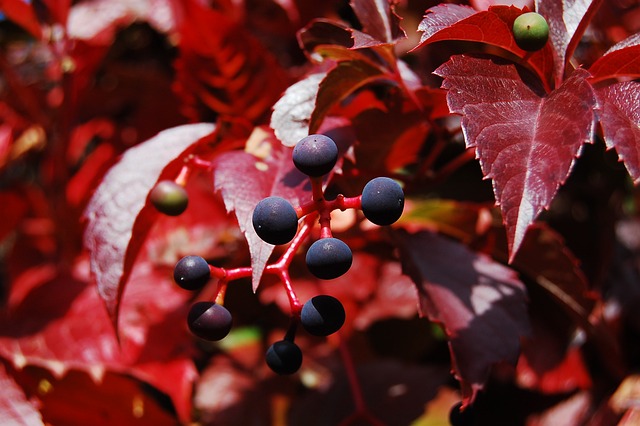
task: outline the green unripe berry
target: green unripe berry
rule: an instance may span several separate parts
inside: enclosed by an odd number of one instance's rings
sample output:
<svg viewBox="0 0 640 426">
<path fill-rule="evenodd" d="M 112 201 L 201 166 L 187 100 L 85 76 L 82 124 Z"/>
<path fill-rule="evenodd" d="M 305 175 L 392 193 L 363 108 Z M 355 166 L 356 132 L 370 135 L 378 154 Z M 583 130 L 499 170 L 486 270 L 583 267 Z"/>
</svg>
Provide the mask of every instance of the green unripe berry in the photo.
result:
<svg viewBox="0 0 640 426">
<path fill-rule="evenodd" d="M 513 25 L 513 34 L 517 45 L 522 49 L 528 51 L 535 51 L 541 49 L 546 45 L 549 35 L 549 27 L 545 18 L 541 15 L 535 12 L 529 12 L 521 15 L 516 18 Z"/>
<path fill-rule="evenodd" d="M 170 216 L 177 216 L 184 212 L 188 204 L 188 195 L 185 189 L 181 186 L 170 180 L 164 180 L 157 183 L 151 191 L 149 196 L 151 202 L 158 211 Z"/>
</svg>

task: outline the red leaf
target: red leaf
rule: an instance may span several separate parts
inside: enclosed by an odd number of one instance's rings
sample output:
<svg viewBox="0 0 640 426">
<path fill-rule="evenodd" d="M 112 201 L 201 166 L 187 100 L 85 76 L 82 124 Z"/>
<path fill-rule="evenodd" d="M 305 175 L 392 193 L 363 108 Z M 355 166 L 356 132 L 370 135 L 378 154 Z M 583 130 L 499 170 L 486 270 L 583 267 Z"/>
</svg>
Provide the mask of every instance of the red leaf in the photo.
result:
<svg viewBox="0 0 640 426">
<path fill-rule="evenodd" d="M 42 29 L 35 13 L 31 5 L 27 2 L 23 0 L 0 0 L 0 9 L 7 18 L 22 27 L 37 39 L 42 38 Z"/>
<path fill-rule="evenodd" d="M 223 13 L 206 7 L 194 0 L 184 1 L 186 15 L 180 33 L 179 56 L 175 64 L 177 89 L 185 101 L 185 115 L 194 120 L 211 120 L 212 113 L 246 118 L 252 122 L 261 119 L 279 97 L 287 85 L 287 76 L 274 57 L 251 33 Z"/>
<path fill-rule="evenodd" d="M 4 424 L 15 426 L 32 426 L 43 425 L 42 417 L 34 405 L 27 400 L 24 392 L 11 376 L 8 375 L 3 364 L 0 363 L 0 418 Z"/>
<path fill-rule="evenodd" d="M 163 174 L 170 168 L 179 170 L 183 159 L 197 142 L 214 131 L 215 126 L 211 124 L 195 124 L 181 126 L 164 131 L 145 142 L 128 150 L 117 164 L 108 172 L 92 198 L 85 212 L 87 223 L 83 242 L 91 255 L 91 268 L 97 282 L 99 292 L 105 303 L 112 320 L 116 326 L 121 296 L 130 273 L 133 264 L 156 214 L 155 210 L 146 202 L 148 193 Z"/>
<path fill-rule="evenodd" d="M 371 47 L 376 45 L 393 43 L 406 37 L 406 35 L 400 26 L 400 18 L 395 13 L 391 5 L 389 0 L 351 0 L 350 4 L 354 11 L 363 28 L 364 35 L 358 31 L 354 31 L 354 47 Z"/>
<path fill-rule="evenodd" d="M 589 72 L 592 74 L 593 80 L 598 80 L 608 78 L 628 77 L 635 78 L 640 77 L 640 33 L 636 33 L 612 47 L 589 68 Z"/>
<path fill-rule="evenodd" d="M 427 10 L 424 19 L 420 22 L 418 30 L 423 32 L 420 42 L 414 50 L 424 45 L 440 41 L 453 40 L 480 42 L 501 48 L 516 56 L 533 69 L 541 80 L 547 82 L 551 77 L 553 65 L 552 49 L 548 46 L 536 52 L 527 52 L 519 48 L 514 40 L 512 32 L 513 22 L 523 11 L 513 6 L 495 6 L 486 11 L 477 12 L 471 7 L 460 5 L 446 4 L 436 6 Z"/>
<path fill-rule="evenodd" d="M 492 178 L 496 202 L 500 205 L 507 231 L 511 260 L 521 244 L 527 228 L 544 208 L 548 207 L 558 188 L 567 177 L 583 143 L 591 142 L 595 122 L 593 109 L 596 103 L 593 90 L 586 80 L 588 73 L 580 68 L 556 90 L 545 96 L 541 88 L 513 64 L 496 60 L 459 56 L 455 56 L 434 72 L 444 78 L 443 87 L 449 90 L 447 100 L 451 111 L 463 115 L 462 124 L 467 146 L 474 147 L 485 177 Z"/>
<path fill-rule="evenodd" d="M 555 79 L 555 86 L 558 87 L 563 80 L 566 64 L 570 59 L 592 16 L 601 2 L 601 0 L 547 0 L 545 1 L 536 1 L 537 12 L 546 18 L 549 26 L 549 43 L 552 47 L 554 61 Z"/>
<path fill-rule="evenodd" d="M 626 81 L 612 84 L 596 90 L 601 110 L 599 117 L 607 147 L 616 149 L 619 157 L 624 163 L 632 178 L 636 183 L 640 182 L 640 84 L 636 81 Z"/>
<path fill-rule="evenodd" d="M 309 135 L 309 126 L 312 114 L 314 110 L 316 102 L 316 98 L 321 81 L 326 77 L 326 73 L 321 72 L 308 75 L 308 76 L 289 87 L 284 94 L 276 103 L 273 108 L 273 113 L 271 117 L 270 126 L 274 131 L 277 138 L 281 141 L 284 146 L 291 147 L 295 146 L 299 140 Z"/>
<path fill-rule="evenodd" d="M 283 146 L 270 134 L 258 131 L 252 137 L 257 147 L 255 155 L 245 151 L 236 151 L 225 153 L 216 159 L 214 174 L 215 189 L 221 193 L 228 211 L 233 211 L 238 219 L 238 223 L 248 242 L 251 255 L 253 290 L 257 290 L 266 263 L 275 247 L 265 242 L 256 234 L 252 224 L 252 215 L 257 202 L 269 196 L 279 196 L 290 201 L 294 207 L 311 200 L 311 191 L 308 178 L 296 169 L 291 158 L 292 150 Z"/>
<path fill-rule="evenodd" d="M 401 231 L 394 235 L 402 254 L 403 266 L 418 288 L 422 314 L 432 320 L 442 324 L 449 338 L 453 366 L 462 385 L 462 389 L 467 403 L 472 401 L 487 379 L 492 365 L 504 361 L 516 363 L 520 349 L 520 337 L 529 333 L 526 290 L 514 271 L 492 260 L 488 256 L 471 252 L 463 245 L 428 232 L 411 234 Z"/>
</svg>

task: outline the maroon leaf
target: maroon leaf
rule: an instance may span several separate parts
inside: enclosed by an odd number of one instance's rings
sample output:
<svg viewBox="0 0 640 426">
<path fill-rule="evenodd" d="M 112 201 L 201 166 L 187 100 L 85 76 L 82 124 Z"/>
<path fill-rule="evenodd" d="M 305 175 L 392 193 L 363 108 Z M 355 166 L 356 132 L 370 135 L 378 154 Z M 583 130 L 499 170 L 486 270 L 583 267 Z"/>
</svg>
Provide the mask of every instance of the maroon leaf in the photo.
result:
<svg viewBox="0 0 640 426">
<path fill-rule="evenodd" d="M 380 68 L 366 61 L 360 60 L 344 61 L 338 63 L 336 67 L 329 71 L 320 84 L 317 95 L 315 107 L 310 120 L 309 127 L 309 133 L 315 133 L 321 125 L 323 120 L 334 106 L 358 89 L 373 82 L 389 79 L 389 76 Z"/>
<path fill-rule="evenodd" d="M 555 79 L 555 87 L 559 86 L 563 79 L 566 63 L 571 57 L 584 31 L 592 16 L 601 2 L 601 0 L 549 0 L 536 2 L 537 6 L 537 12 L 546 18 L 549 26 L 549 43 L 552 47 L 554 61 Z"/>
<path fill-rule="evenodd" d="M 309 134 L 309 125 L 316 102 L 316 98 L 321 81 L 325 78 L 326 74 L 321 72 L 311 74 L 288 88 L 278 102 L 274 105 L 270 125 L 276 136 L 284 146 L 293 147 L 301 139 L 305 137 Z"/>
<path fill-rule="evenodd" d="M 492 260 L 488 256 L 472 252 L 463 245 L 429 232 L 409 233 L 400 230 L 394 235 L 402 254 L 403 267 L 418 288 L 422 315 L 442 324 L 448 336 L 453 366 L 460 381 L 466 402 L 471 403 L 487 379 L 492 365 L 504 361 L 516 363 L 520 349 L 520 338 L 529 333 L 526 290 L 514 271 Z"/>
<path fill-rule="evenodd" d="M 513 64 L 497 60 L 476 58 L 465 56 L 455 56 L 434 72 L 444 78 L 443 87 L 449 90 L 447 100 L 451 111 L 463 115 L 462 124 L 467 146 L 474 147 L 485 177 L 492 178 L 496 202 L 500 205 L 508 236 L 510 259 L 514 256 L 523 240 L 527 228 L 544 208 L 548 207 L 560 185 L 564 182 L 583 143 L 591 142 L 594 126 L 594 113 L 595 99 L 593 90 L 586 80 L 589 72 L 579 69 L 556 90 L 545 96 L 539 85 Z"/>
<path fill-rule="evenodd" d="M 391 6 L 389 0 L 351 0 L 350 4 L 359 20 L 363 28 L 364 35 L 358 31 L 354 31 L 354 47 L 369 47 L 381 44 L 393 43 L 403 38 L 406 36 L 399 24 L 401 19 L 396 15 Z"/>
<path fill-rule="evenodd" d="M 640 83 L 636 81 L 626 81 L 612 84 L 596 90 L 601 110 L 599 117 L 607 147 L 616 149 L 619 157 L 624 163 L 632 178 L 636 183 L 640 182 Z"/>
<path fill-rule="evenodd" d="M 518 47 L 513 38 L 512 29 L 514 21 L 523 11 L 513 6 L 495 6 L 486 11 L 477 12 L 471 7 L 460 5 L 447 4 L 433 7 L 427 10 L 425 16 L 419 25 L 418 30 L 423 32 L 420 42 L 416 49 L 424 45 L 440 41 L 455 40 L 479 42 L 495 46 L 505 50 L 521 59 L 522 63 L 531 67 L 542 81 L 547 82 L 551 76 L 553 68 L 553 59 L 551 50 L 549 46 L 535 52 L 527 52 Z"/>
<path fill-rule="evenodd" d="M 627 77 L 636 78 L 640 77 L 640 33 L 637 33 L 618 43 L 610 49 L 594 63 L 589 69 L 594 81 L 611 78 Z"/>
<path fill-rule="evenodd" d="M 16 426 L 32 426 L 43 425 L 42 417 L 34 405 L 27 400 L 24 392 L 11 376 L 8 375 L 3 364 L 0 363 L 0 418 L 4 424 Z"/>
<path fill-rule="evenodd" d="M 256 234 L 252 224 L 252 215 L 257 202 L 269 196 L 279 196 L 290 201 L 294 207 L 311 200 L 311 191 L 308 178 L 296 169 L 291 158 L 291 149 L 284 147 L 270 134 L 259 131 L 252 136 L 257 145 L 256 154 L 243 151 L 228 152 L 218 157 L 215 164 L 214 177 L 215 189 L 221 193 L 226 207 L 229 212 L 233 211 L 238 219 L 238 223 L 248 242 L 251 255 L 252 277 L 254 291 L 258 288 L 264 268 L 275 246 L 265 242 Z"/>
<path fill-rule="evenodd" d="M 97 282 L 98 290 L 105 303 L 112 320 L 116 326 L 121 296 L 130 273 L 133 263 L 156 216 L 156 212 L 150 204 L 146 202 L 148 193 L 162 175 L 172 169 L 177 172 L 184 158 L 195 144 L 202 138 L 212 133 L 216 127 L 211 124 L 194 124 L 173 128 L 162 132 L 145 142 L 128 150 L 117 164 L 108 172 L 89 203 L 85 211 L 87 225 L 84 236 L 84 243 L 91 255 L 91 269 Z"/>
</svg>

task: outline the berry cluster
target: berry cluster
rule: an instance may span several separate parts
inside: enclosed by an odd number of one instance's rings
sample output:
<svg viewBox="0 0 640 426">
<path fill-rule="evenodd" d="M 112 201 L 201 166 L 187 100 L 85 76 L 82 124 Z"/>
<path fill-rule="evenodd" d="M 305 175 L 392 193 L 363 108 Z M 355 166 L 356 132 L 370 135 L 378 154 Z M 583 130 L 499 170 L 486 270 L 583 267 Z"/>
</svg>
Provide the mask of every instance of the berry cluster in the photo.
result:
<svg viewBox="0 0 640 426">
<path fill-rule="evenodd" d="M 309 235 L 309 223 L 320 222 L 320 237 L 309 246 L 305 259 L 309 272 L 319 279 L 328 280 L 334 279 L 346 273 L 352 265 L 352 251 L 345 242 L 332 236 L 330 224 L 330 214 L 333 210 L 360 209 L 368 220 L 382 226 L 390 225 L 399 219 L 404 207 L 404 194 L 399 184 L 390 178 L 382 177 L 374 178 L 365 185 L 361 196 L 351 198 L 339 195 L 333 200 L 327 200 L 324 195 L 323 177 L 332 171 L 338 159 L 338 147 L 332 139 L 324 135 L 316 134 L 303 138 L 293 149 L 292 160 L 297 169 L 311 179 L 313 199 L 309 203 L 296 207 L 284 198 L 273 196 L 262 199 L 253 210 L 252 223 L 255 231 L 262 240 L 273 245 L 282 245 L 297 240 L 297 244 Z M 300 306 L 290 283 L 287 269 L 288 263 L 269 265 L 264 273 L 277 273 L 285 284 L 292 307 L 292 325 L 283 339 L 274 343 L 268 348 L 265 358 L 267 364 L 276 374 L 293 374 L 300 368 L 302 361 L 302 351 L 294 342 L 297 325 L 301 325 L 305 331 L 314 336 L 328 336 L 338 331 L 345 322 L 346 315 L 342 303 L 330 295 L 317 295 Z M 194 290 L 202 288 L 213 276 L 220 280 L 217 300 L 224 294 L 223 289 L 228 281 L 251 275 L 251 268 L 224 269 L 215 267 L 199 256 L 185 256 L 174 266 L 174 281 L 183 289 Z M 230 332 L 232 325 L 232 316 L 226 308 L 217 302 L 197 302 L 190 309 L 187 319 L 189 329 L 194 335 L 213 342 L 222 339 Z M 176 202 L 181 196 L 183 188 L 163 181 L 159 183 L 150 196 L 151 203 L 164 214 L 175 215 L 178 210 L 186 208 L 186 202 Z M 306 226 L 303 231 L 299 230 L 299 221 L 304 218 Z"/>
</svg>

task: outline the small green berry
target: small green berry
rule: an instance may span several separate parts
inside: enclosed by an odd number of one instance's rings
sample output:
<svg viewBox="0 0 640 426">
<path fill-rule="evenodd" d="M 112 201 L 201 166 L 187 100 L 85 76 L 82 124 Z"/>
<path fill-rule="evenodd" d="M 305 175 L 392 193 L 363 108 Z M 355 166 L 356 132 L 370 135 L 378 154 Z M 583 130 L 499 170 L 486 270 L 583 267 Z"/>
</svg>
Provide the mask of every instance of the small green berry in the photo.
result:
<svg viewBox="0 0 640 426">
<path fill-rule="evenodd" d="M 549 27 L 545 18 L 541 15 L 535 12 L 527 12 L 517 17 L 514 22 L 513 27 L 513 32 L 516 43 L 521 49 L 528 51 L 535 51 L 541 49 L 546 45 L 549 35 Z"/>
<path fill-rule="evenodd" d="M 157 183 L 150 193 L 150 201 L 158 211 L 170 216 L 178 216 L 186 210 L 188 203 L 188 195 L 185 189 L 181 186 L 170 180 L 164 180 Z"/>
</svg>

